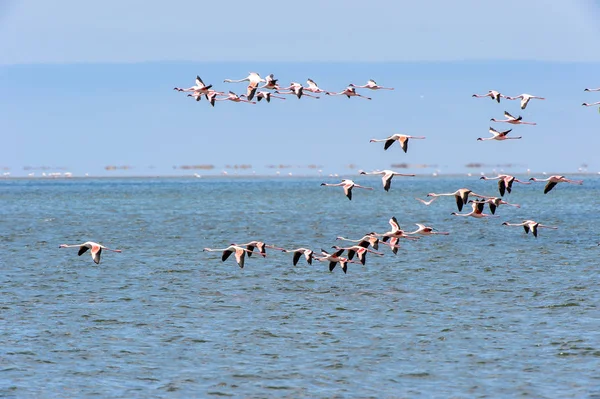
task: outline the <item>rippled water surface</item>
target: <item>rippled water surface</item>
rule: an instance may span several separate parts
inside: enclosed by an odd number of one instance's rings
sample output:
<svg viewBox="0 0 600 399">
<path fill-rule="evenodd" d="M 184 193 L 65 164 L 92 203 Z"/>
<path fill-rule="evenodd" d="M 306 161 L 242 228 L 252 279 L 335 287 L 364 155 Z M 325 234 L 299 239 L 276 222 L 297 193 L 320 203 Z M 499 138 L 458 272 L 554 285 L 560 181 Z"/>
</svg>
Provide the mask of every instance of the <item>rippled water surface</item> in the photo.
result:
<svg viewBox="0 0 600 399">
<path fill-rule="evenodd" d="M 443 197 L 427 207 L 413 199 L 431 192 L 449 192 L 464 187 L 489 196 L 497 193 L 496 183 L 471 177 L 437 177 L 395 178 L 389 193 L 383 191 L 379 177 L 361 177 L 356 182 L 375 187 L 373 191 L 355 189 L 352 201 L 346 200 L 340 187 L 320 187 L 321 181 L 338 182 L 338 178 L 267 178 L 0 180 L 0 266 L 0 397 L 45 398 L 291 397 L 334 398 L 497 398 L 506 397 L 567 398 L 600 397 L 600 261 L 600 178 L 585 176 L 583 186 L 560 184 L 544 196 L 543 184 L 517 185 L 505 199 L 522 207 L 500 206 L 496 218 L 484 220 L 451 216 L 457 210 L 453 198 Z M 337 267 L 330 273 L 326 263 L 291 265 L 291 255 L 268 249 L 266 258 L 252 256 L 241 270 L 232 258 L 222 263 L 218 252 L 202 252 L 203 247 L 219 248 L 256 239 L 287 248 L 305 247 L 330 250 L 338 235 L 357 239 L 369 231 L 386 232 L 390 216 L 395 216 L 406 231 L 421 222 L 451 233 L 403 243 L 396 256 L 387 247 L 383 257 L 369 255 L 366 265 L 350 264 L 346 275 Z M 78 258 L 76 249 L 58 249 L 59 243 L 77 244 L 90 239 L 124 252 L 106 252 L 97 266 L 87 253 Z M 501 226 L 503 221 L 518 222 L 529 218 L 560 229 L 541 229 L 537 240 L 519 227 Z"/>
</svg>

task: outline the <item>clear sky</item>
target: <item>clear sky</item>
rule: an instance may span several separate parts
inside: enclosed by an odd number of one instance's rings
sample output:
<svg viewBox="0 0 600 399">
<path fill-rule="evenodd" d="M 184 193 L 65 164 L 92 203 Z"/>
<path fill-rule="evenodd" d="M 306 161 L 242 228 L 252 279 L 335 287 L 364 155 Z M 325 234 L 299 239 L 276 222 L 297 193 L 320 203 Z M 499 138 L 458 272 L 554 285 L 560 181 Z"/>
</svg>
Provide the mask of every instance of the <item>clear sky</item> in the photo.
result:
<svg viewBox="0 0 600 399">
<path fill-rule="evenodd" d="M 583 92 L 584 87 L 600 87 L 600 17 L 598 2 L 583 0 L 559 2 L 506 0 L 500 4 L 471 0 L 455 2 L 432 0 L 426 2 L 378 1 L 226 2 L 101 1 L 0 1 L 0 37 L 9 40 L 0 40 L 0 168 L 9 168 L 12 175 L 27 175 L 24 166 L 63 167 L 77 175 L 125 174 L 103 170 L 105 165 L 127 165 L 135 167 L 126 174 L 190 174 L 171 168 L 175 165 L 213 164 L 218 174 L 229 165 L 250 164 L 257 173 L 275 173 L 265 165 L 282 164 L 298 167 L 281 173 L 312 174 L 305 165 L 320 164 L 324 173 L 348 174 L 359 169 L 384 169 L 395 163 L 438 165 L 431 168 L 412 170 L 417 173 L 478 171 L 464 168 L 471 161 L 492 165 L 514 164 L 510 172 L 574 172 L 585 163 L 590 171 L 600 171 L 598 124 L 600 117 L 597 107 L 582 107 L 580 103 L 600 101 L 600 92 Z M 339 97 L 305 98 L 252 105 L 221 102 L 214 108 L 172 90 L 174 86 L 191 87 L 197 74 L 220 90 L 245 92 L 245 84 L 223 84 L 223 78 L 244 78 L 249 71 L 275 75 L 283 83 L 313 79 L 325 90 L 340 91 L 349 83 L 364 84 L 370 77 L 395 91 L 360 91 L 374 100 Z M 520 110 L 518 101 L 495 102 L 470 96 L 493 88 L 511 96 L 525 92 L 548 98 L 544 101 L 532 100 L 526 110 Z M 394 133 L 427 136 L 426 140 L 412 141 L 406 155 L 396 145 L 385 152 L 381 143 L 369 143 L 369 138 L 383 138 Z M 504 142 L 477 142 L 476 137 L 487 137 L 489 125 L 499 129 L 514 127 L 512 134 L 524 139 Z M 537 127 L 489 123 L 490 117 L 502 118 L 504 109 L 538 123 Z"/>
</svg>

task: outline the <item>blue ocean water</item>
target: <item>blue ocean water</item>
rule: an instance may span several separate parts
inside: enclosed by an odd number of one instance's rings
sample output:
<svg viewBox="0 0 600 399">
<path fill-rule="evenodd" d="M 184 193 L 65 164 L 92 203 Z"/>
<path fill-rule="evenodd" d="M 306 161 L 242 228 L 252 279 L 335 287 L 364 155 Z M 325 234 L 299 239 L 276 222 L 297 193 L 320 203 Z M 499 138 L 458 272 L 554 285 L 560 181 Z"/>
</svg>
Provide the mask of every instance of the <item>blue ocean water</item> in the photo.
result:
<svg viewBox="0 0 600 399">
<path fill-rule="evenodd" d="M 496 218 L 479 219 L 451 216 L 457 209 L 453 198 L 443 196 L 427 207 L 414 199 L 430 192 L 450 192 L 465 186 L 480 194 L 497 195 L 496 182 L 470 177 L 395 177 L 390 192 L 384 192 L 378 176 L 360 176 L 353 179 L 376 190 L 356 190 L 350 202 L 339 187 L 320 187 L 321 182 L 337 183 L 339 178 L 229 178 L 25 179 L 0 180 L 0 397 L 31 398 L 189 398 L 193 397 L 430 398 L 493 398 L 512 397 L 563 398 L 600 397 L 600 293 L 598 260 L 600 253 L 600 177 L 583 175 L 584 185 L 560 184 L 544 196 L 544 184 L 516 185 L 505 199 L 522 207 L 500 206 Z M 384 257 L 368 256 L 366 265 L 350 264 L 346 275 L 337 267 L 330 273 L 326 262 L 292 266 L 291 255 L 267 248 L 267 258 L 252 256 L 241 270 L 232 258 L 221 263 L 221 253 L 201 251 L 205 247 L 220 248 L 257 239 L 285 248 L 307 247 L 330 250 L 338 235 L 358 239 L 370 231 L 387 232 L 391 215 L 409 232 L 420 222 L 451 233 L 447 236 L 431 236 L 404 242 L 396 255 L 383 246 Z M 59 249 L 57 245 L 81 243 L 91 239 L 123 253 L 106 252 L 97 266 L 87 253 L 78 258 L 76 249 Z M 522 228 L 502 226 L 504 220 L 515 223 L 530 218 L 559 229 L 540 229 L 538 238 L 525 234 Z"/>
</svg>

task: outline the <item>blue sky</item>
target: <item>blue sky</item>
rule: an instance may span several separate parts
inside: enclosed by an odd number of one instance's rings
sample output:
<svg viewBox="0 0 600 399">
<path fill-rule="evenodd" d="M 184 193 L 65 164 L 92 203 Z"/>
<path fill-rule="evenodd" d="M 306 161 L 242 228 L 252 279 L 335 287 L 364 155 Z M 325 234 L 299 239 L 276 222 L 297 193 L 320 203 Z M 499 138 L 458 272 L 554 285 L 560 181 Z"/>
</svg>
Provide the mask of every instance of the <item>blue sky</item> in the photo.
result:
<svg viewBox="0 0 600 399">
<path fill-rule="evenodd" d="M 174 5 L 158 1 L 100 2 L 63 1 L 54 3 L 27 0 L 0 2 L 0 37 L 11 39 L 0 41 L 0 105 L 2 112 L 0 167 L 9 167 L 12 175 L 26 175 L 23 165 L 64 167 L 75 174 L 110 174 L 102 169 L 107 165 L 129 165 L 135 168 L 127 174 L 182 174 L 173 165 L 213 164 L 218 174 L 228 165 L 251 164 L 258 173 L 275 173 L 265 165 L 278 164 L 297 166 L 293 174 L 314 173 L 302 166 L 320 164 L 324 173 L 348 174 L 360 169 L 388 169 L 392 163 L 427 164 L 438 167 L 413 170 L 418 173 L 472 171 L 464 168 L 465 163 L 480 162 L 488 165 L 515 164 L 514 174 L 529 169 L 535 172 L 574 172 L 585 162 L 589 171 L 600 171 L 598 124 L 600 116 L 596 107 L 581 107 L 582 102 L 600 101 L 600 93 L 582 92 L 585 87 L 600 87 L 598 5 L 588 0 L 565 2 L 548 7 L 546 2 L 533 0 L 525 3 L 509 0 L 500 5 L 477 1 L 423 3 L 380 1 L 330 1 L 323 5 L 315 1 L 284 5 L 271 1 L 255 3 L 233 2 L 223 5 L 181 1 Z M 365 92 L 374 100 L 339 97 L 307 98 L 253 105 L 223 102 L 211 109 L 205 101 L 198 103 L 171 89 L 176 86 L 192 86 L 196 73 L 220 90 L 245 91 L 244 84 L 224 84 L 223 79 L 245 77 L 249 71 L 275 75 L 284 83 L 314 79 L 323 89 L 340 91 L 350 82 L 361 84 L 372 78 L 396 91 Z M 546 101 L 532 100 L 525 111 L 516 102 L 471 98 L 472 93 L 484 93 L 491 88 L 512 96 L 525 92 L 546 97 Z M 427 136 L 426 140 L 412 141 L 407 155 L 395 146 L 386 151 L 368 139 L 385 137 L 395 133 Z M 477 137 L 488 137 L 488 127 L 509 128 L 524 139 L 507 142 L 476 142 Z M 538 123 L 537 127 L 490 124 L 489 118 L 501 118 L 504 110 Z"/>
</svg>

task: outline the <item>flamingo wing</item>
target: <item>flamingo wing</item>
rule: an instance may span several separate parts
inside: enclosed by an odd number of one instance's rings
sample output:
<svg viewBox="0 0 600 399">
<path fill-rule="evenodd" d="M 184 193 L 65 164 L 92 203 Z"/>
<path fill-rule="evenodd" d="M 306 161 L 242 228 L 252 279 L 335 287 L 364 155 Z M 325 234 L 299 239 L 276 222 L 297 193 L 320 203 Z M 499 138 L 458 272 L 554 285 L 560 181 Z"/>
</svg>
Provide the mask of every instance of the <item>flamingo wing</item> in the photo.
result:
<svg viewBox="0 0 600 399">
<path fill-rule="evenodd" d="M 395 140 L 393 139 L 389 139 L 385 142 L 384 146 L 384 150 L 386 150 L 393 144 Z"/>
<path fill-rule="evenodd" d="M 403 137 L 398 140 L 401 146 L 402 150 L 406 153 L 407 153 L 408 145 L 408 138 L 404 137 Z"/>
<path fill-rule="evenodd" d="M 302 255 L 302 252 L 298 251 L 294 253 L 293 258 L 293 265 L 296 266 L 299 260 Z"/>
<path fill-rule="evenodd" d="M 555 182 L 549 181 L 546 185 L 544 190 L 544 194 L 546 194 L 554 188 L 555 185 L 556 187 L 557 182 Z"/>
<path fill-rule="evenodd" d="M 100 262 L 101 255 L 102 249 L 100 246 L 96 246 L 96 245 L 92 247 L 91 253 L 93 260 L 96 264 L 99 264 Z"/>
<path fill-rule="evenodd" d="M 78 252 L 79 257 L 80 256 L 86 252 L 88 251 L 89 247 L 85 246 L 80 246 L 80 248 Z"/>
<path fill-rule="evenodd" d="M 502 195 L 500 196 L 504 196 L 506 188 L 507 187 L 505 182 L 503 179 L 499 179 L 498 181 L 498 185 L 499 193 Z"/>
</svg>

